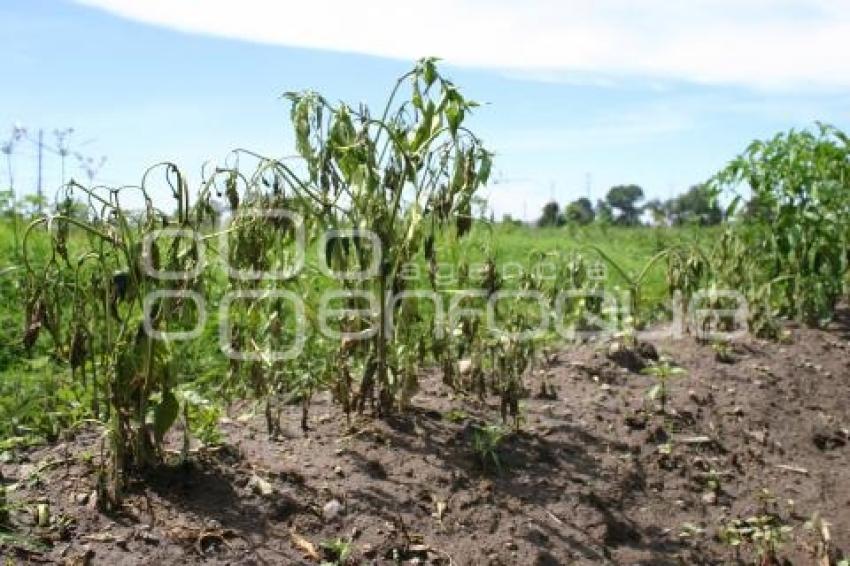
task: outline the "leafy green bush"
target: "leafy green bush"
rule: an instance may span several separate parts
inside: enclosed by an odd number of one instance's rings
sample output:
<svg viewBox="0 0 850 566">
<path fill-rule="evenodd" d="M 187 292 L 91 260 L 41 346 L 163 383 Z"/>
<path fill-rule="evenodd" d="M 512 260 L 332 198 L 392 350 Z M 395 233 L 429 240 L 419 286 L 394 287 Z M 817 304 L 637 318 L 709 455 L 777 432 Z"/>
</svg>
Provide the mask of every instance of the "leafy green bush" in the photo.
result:
<svg viewBox="0 0 850 566">
<path fill-rule="evenodd" d="M 714 278 L 734 288 L 749 289 L 752 299 L 761 294 L 765 299 L 754 301 L 770 313 L 816 325 L 830 318 L 844 289 L 850 229 L 850 138 L 832 126 L 817 124 L 815 131 L 792 131 L 780 134 L 769 140 L 753 142 L 746 151 L 715 176 L 711 183 L 716 191 L 729 190 L 736 194 L 731 208 L 735 208 L 742 198 L 736 191 L 746 185 L 752 194 L 749 209 L 725 234 L 715 262 Z"/>
</svg>

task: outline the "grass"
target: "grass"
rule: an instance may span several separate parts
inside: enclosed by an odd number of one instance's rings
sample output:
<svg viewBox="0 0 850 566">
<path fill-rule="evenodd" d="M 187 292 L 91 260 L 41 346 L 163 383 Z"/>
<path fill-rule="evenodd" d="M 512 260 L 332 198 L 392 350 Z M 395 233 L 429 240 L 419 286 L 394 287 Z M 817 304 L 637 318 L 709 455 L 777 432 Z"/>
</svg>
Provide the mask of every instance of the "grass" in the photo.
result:
<svg viewBox="0 0 850 566">
<path fill-rule="evenodd" d="M 710 242 L 715 232 L 714 228 L 678 227 L 626 227 L 599 225 L 539 228 L 525 225 L 497 224 L 492 229 L 479 224 L 464 245 L 469 253 L 468 258 L 469 262 L 482 262 L 485 256 L 484 250 L 489 246 L 493 247 L 499 264 L 503 267 L 511 262 L 527 267 L 539 261 L 538 257 L 550 254 L 575 252 L 585 255 L 589 261 L 598 262 L 606 274 L 605 289 L 612 290 L 625 288 L 627 282 L 613 269 L 609 268 L 599 255 L 589 247 L 596 246 L 631 277 L 637 275 L 655 254 L 673 245 Z M 658 262 L 648 274 L 643 293 L 643 301 L 653 306 L 666 300 L 667 292 L 664 262 Z"/>
<path fill-rule="evenodd" d="M 25 294 L 20 276 L 20 263 L 13 244 L 14 233 L 11 221 L 4 219 L 0 222 L 0 335 L 0 439 L 17 437 L 29 441 L 54 438 L 76 418 L 84 418 L 80 394 L 70 378 L 70 372 L 63 366 L 56 363 L 45 348 L 35 347 L 28 357 L 21 343 L 24 328 Z M 39 257 L 47 257 L 47 243 L 36 238 L 33 243 Z"/>
</svg>

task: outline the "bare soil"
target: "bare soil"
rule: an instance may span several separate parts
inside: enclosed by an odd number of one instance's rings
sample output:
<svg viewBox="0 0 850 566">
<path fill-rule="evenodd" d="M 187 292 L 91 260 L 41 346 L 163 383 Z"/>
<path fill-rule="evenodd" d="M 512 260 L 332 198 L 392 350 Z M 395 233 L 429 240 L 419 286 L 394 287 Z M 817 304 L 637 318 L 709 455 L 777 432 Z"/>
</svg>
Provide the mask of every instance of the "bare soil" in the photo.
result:
<svg viewBox="0 0 850 566">
<path fill-rule="evenodd" d="M 63 443 L 13 454 L 0 468 L 9 492 L 11 530 L 0 534 L 0 554 L 15 563 L 106 564 L 313 564 L 334 558 L 320 544 L 337 538 L 351 542 L 349 564 L 555 565 L 560 564 L 701 564 L 757 563 L 755 546 L 745 542 L 738 551 L 718 540 L 719 529 L 731 519 L 765 515 L 793 528 L 778 554 L 785 563 L 826 565 L 816 536 L 802 526 L 816 511 L 829 521 L 831 563 L 850 550 L 850 333 L 842 320 L 823 330 L 793 328 L 790 344 L 749 341 L 735 346 L 732 363 L 720 363 L 711 347 L 688 339 L 655 342 L 656 349 L 688 372 L 672 378 L 666 416 L 659 414 L 645 397 L 655 378 L 628 371 L 608 358 L 605 346 L 589 344 L 565 350 L 528 376 L 522 428 L 508 435 L 497 450 L 501 469 L 482 467 L 471 446 L 476 425 L 498 419 L 498 402 L 450 394 L 435 373 L 426 371 L 409 412 L 385 420 L 357 417 L 350 424 L 326 394 L 313 401 L 307 437 L 300 430 L 300 407 L 287 407 L 283 416 L 284 438 L 269 440 L 262 415 L 246 418 L 247 404 L 234 407 L 223 428 L 227 444 L 219 448 L 195 450 L 189 464 L 164 466 L 135 481 L 122 509 L 109 515 L 96 510 L 93 492 L 102 431 L 89 427 Z M 49 504 L 49 525 L 39 527 L 33 510 L 40 501 Z M 551 385 L 555 395 L 540 395 L 542 381 Z"/>
</svg>

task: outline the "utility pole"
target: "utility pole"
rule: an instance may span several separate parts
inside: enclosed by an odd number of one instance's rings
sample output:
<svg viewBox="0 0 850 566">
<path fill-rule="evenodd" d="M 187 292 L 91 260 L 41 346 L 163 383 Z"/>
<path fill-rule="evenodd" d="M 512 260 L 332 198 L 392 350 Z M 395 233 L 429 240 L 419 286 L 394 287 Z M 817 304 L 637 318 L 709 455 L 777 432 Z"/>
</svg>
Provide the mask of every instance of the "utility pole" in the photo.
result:
<svg viewBox="0 0 850 566">
<path fill-rule="evenodd" d="M 42 214 L 43 192 L 43 150 L 44 146 L 43 139 L 43 129 L 40 128 L 38 134 L 38 153 L 37 192 L 37 196 L 38 200 L 37 205 L 38 213 Z"/>
</svg>

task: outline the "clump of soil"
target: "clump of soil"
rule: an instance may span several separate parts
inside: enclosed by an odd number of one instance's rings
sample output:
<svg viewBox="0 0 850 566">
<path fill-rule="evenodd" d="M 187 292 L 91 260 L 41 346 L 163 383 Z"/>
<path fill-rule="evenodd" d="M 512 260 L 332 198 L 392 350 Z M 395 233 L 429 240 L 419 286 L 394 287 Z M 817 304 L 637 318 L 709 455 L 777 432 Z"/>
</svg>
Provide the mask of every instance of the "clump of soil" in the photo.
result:
<svg viewBox="0 0 850 566">
<path fill-rule="evenodd" d="M 655 346 L 646 342 L 638 342 L 633 348 L 620 341 L 615 341 L 608 345 L 607 355 L 609 359 L 619 366 L 633 372 L 640 372 L 645 369 L 648 365 L 658 361 L 659 357 Z"/>
<path fill-rule="evenodd" d="M 550 395 L 524 399 L 522 429 L 508 433 L 494 450 L 500 466 L 483 467 L 470 439 L 483 422 L 494 422 L 500 412 L 497 398 L 480 401 L 447 391 L 437 375 L 426 372 L 410 412 L 383 420 L 359 418 L 350 425 L 326 395 L 314 401 L 307 437 L 300 432 L 300 408 L 287 408 L 283 438 L 269 441 L 262 415 L 251 416 L 249 404 L 234 406 L 223 426 L 225 446 L 195 450 L 189 463 L 163 466 L 134 481 L 122 510 L 107 516 L 96 509 L 93 492 L 102 430 L 86 429 L 62 443 L 9 455 L 0 470 L 7 486 L 11 528 L 0 532 L 0 553 L 14 562 L 81 564 L 311 564 L 338 559 L 341 546 L 348 546 L 350 564 L 389 563 L 486 565 L 545 564 L 721 564 L 736 560 L 736 551 L 718 540 L 721 528 L 736 519 L 766 514 L 793 529 L 778 554 L 794 564 L 813 564 L 818 553 L 830 552 L 833 559 L 850 547 L 850 429 L 847 330 L 838 325 L 828 330 L 794 329 L 792 344 L 748 342 L 736 345 L 735 364 L 720 363 L 711 348 L 687 339 L 654 343 L 655 349 L 688 373 L 671 377 L 665 415 L 646 396 L 655 378 L 630 372 L 608 358 L 607 347 L 586 345 L 564 351 L 527 377 L 529 391 L 537 391 L 545 380 Z M 802 526 L 816 511 L 829 522 L 829 549 Z M 739 558 L 754 562 L 755 548 L 744 542 Z M 46 518 L 39 515 L 39 503 L 50 511 Z"/>
</svg>

